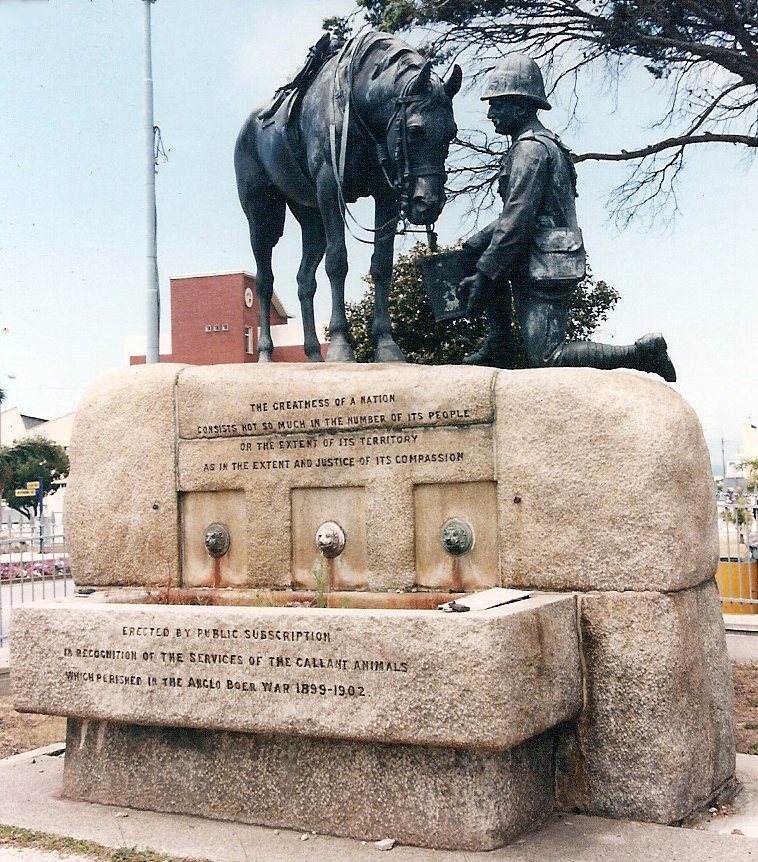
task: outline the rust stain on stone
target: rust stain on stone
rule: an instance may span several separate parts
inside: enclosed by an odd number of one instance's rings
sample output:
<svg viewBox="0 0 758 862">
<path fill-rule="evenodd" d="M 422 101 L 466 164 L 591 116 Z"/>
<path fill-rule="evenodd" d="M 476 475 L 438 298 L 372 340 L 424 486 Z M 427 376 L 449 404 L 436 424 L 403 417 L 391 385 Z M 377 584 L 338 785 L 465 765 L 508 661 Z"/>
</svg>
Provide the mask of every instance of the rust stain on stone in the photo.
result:
<svg viewBox="0 0 758 862">
<path fill-rule="evenodd" d="M 457 556 L 451 556 L 451 577 L 450 588 L 451 592 L 463 592 L 461 564 L 461 558 Z"/>
<path fill-rule="evenodd" d="M 324 562 L 326 570 L 326 582 L 328 591 L 331 592 L 337 590 L 343 589 L 345 585 L 339 575 L 336 565 L 336 558 L 325 557 Z"/>
</svg>

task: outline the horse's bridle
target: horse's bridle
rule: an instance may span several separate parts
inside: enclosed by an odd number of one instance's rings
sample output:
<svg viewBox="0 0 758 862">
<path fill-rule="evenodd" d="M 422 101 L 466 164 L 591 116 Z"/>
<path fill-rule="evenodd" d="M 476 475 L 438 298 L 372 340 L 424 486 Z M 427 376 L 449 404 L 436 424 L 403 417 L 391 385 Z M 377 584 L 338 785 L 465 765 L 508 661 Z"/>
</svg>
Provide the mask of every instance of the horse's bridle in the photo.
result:
<svg viewBox="0 0 758 862">
<path fill-rule="evenodd" d="M 411 192 L 414 179 L 427 176 L 441 177 L 444 185 L 446 174 L 444 168 L 440 169 L 430 164 L 422 164 L 412 170 L 408 144 L 407 112 L 408 106 L 422 99 L 420 95 L 407 95 L 414 82 L 413 80 L 406 85 L 402 94 L 396 98 L 396 108 L 386 127 L 385 139 L 389 138 L 389 131 L 393 125 L 397 125 L 397 145 L 395 149 L 394 162 L 396 175 L 393 181 L 383 167 L 383 173 L 390 187 L 399 192 L 400 198 L 400 210 L 402 214 L 406 215 L 411 202 Z"/>
<path fill-rule="evenodd" d="M 446 172 L 429 164 L 423 164 L 414 169 L 411 164 L 408 142 L 407 115 L 408 106 L 421 100 L 423 96 L 410 93 L 416 78 L 406 84 L 401 95 L 395 98 L 395 109 L 385 128 L 384 140 L 378 140 L 356 109 L 353 110 L 358 125 L 364 135 L 374 147 L 379 165 L 388 187 L 398 195 L 400 215 L 405 219 L 411 202 L 412 187 L 416 178 L 427 176 L 437 176 L 445 178 Z M 336 111 L 337 81 L 343 57 L 352 39 L 344 45 L 336 61 L 332 103 L 333 113 L 330 125 L 330 145 L 333 171 L 343 214 L 347 209 L 343 191 L 344 167 L 351 106 L 353 99 L 353 63 L 358 47 L 368 33 L 354 39 L 347 67 L 347 91 L 340 138 L 339 163 L 337 158 L 336 137 Z M 393 126 L 397 127 L 397 141 L 394 158 L 390 157 L 387 144 Z M 425 229 L 430 238 L 434 235 L 432 226 Z M 370 232 L 376 232 L 368 228 L 361 228 Z"/>
</svg>

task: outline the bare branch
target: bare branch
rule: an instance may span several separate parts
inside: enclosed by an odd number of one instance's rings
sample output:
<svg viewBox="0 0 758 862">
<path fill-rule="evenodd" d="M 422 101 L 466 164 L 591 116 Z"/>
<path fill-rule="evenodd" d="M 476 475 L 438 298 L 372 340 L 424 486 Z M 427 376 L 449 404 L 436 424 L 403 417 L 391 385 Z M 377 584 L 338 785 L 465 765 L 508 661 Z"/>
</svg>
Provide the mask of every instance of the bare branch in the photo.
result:
<svg viewBox="0 0 758 862">
<path fill-rule="evenodd" d="M 527 53 L 540 63 L 553 91 L 560 89 L 567 95 L 569 122 L 576 119 L 585 70 L 600 68 L 608 84 L 618 88 L 632 66 L 648 70 L 667 103 L 652 128 L 660 130 L 650 145 L 616 152 L 589 151 L 576 156 L 576 161 L 628 162 L 632 168 L 629 178 L 611 194 L 611 203 L 622 223 L 646 208 L 655 214 L 676 207 L 675 185 L 685 164 L 684 154 L 695 144 L 733 144 L 750 153 L 758 147 L 758 6 L 754 0 L 485 0 L 358 0 L 375 22 L 390 29 L 420 29 L 427 47 L 438 57 L 467 57 L 475 70 L 467 82 L 472 87 L 507 53 Z M 499 150 L 485 137 L 462 131 L 457 156 L 451 164 L 451 195 L 492 195 L 492 183 Z"/>
<path fill-rule="evenodd" d="M 739 144 L 751 147 L 758 147 L 758 137 L 745 135 L 704 133 L 699 135 L 687 135 L 669 138 L 639 149 L 629 151 L 623 150 L 619 153 L 608 153 L 592 152 L 581 154 L 576 154 L 574 158 L 575 162 L 590 161 L 630 161 L 644 158 L 669 149 L 703 143 L 724 143 Z"/>
</svg>

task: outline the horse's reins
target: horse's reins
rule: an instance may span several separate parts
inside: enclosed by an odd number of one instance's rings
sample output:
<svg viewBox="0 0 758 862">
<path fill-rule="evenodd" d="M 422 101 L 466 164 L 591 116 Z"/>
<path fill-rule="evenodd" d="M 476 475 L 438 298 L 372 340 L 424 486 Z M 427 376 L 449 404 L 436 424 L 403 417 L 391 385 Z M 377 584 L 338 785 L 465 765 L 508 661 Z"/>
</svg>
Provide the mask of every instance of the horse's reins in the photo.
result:
<svg viewBox="0 0 758 862">
<path fill-rule="evenodd" d="M 400 211 L 403 217 L 410 203 L 411 176 L 419 177 L 428 176 L 442 176 L 444 181 L 445 172 L 437 169 L 430 165 L 423 165 L 411 174 L 408 147 L 407 120 L 407 106 L 421 97 L 415 96 L 407 96 L 407 91 L 414 82 L 410 81 L 406 86 L 400 97 L 396 99 L 396 111 L 398 127 L 398 142 L 395 160 L 397 166 L 398 176 L 395 188 L 399 184 L 400 196 Z M 437 235 L 434 229 L 434 224 L 426 226 L 425 231 L 430 251 L 437 252 Z M 423 231 L 408 228 L 406 223 L 402 232 L 420 233 Z M 389 121 L 388 127 L 393 123 L 395 114 Z M 399 168 L 402 163 L 402 176 Z M 385 178 L 390 181 L 385 171 Z"/>
<path fill-rule="evenodd" d="M 407 209 L 410 204 L 412 177 L 444 175 L 444 172 L 430 165 L 423 165 L 415 171 L 411 171 L 408 143 L 407 124 L 407 106 L 420 99 L 418 95 L 407 95 L 415 79 L 407 83 L 400 96 L 395 98 L 396 108 L 387 124 L 386 131 L 394 124 L 398 125 L 398 137 L 394 160 L 395 178 L 391 177 L 388 168 L 393 164 L 384 142 L 378 140 L 356 109 L 354 115 L 363 133 L 374 146 L 380 168 L 389 188 L 399 194 L 399 215 L 395 225 L 402 219 L 406 223 L 401 233 L 426 233 L 431 251 L 436 251 L 437 236 L 433 229 L 434 225 L 427 226 L 424 231 L 407 228 Z M 348 41 L 341 50 L 335 64 L 335 74 L 332 87 L 332 117 L 329 130 L 331 162 L 336 184 L 342 219 L 347 231 L 358 241 L 367 244 L 373 244 L 373 240 L 366 240 L 354 234 L 348 223 L 346 215 L 363 231 L 375 234 L 383 231 L 392 221 L 387 222 L 378 228 L 369 228 L 360 224 L 350 212 L 344 197 L 344 173 L 351 106 L 353 95 L 353 62 L 359 46 L 369 33 Z M 347 94 L 340 135 L 339 162 L 337 158 L 336 136 L 337 83 L 342 61 L 351 42 L 353 43 L 347 70 Z"/>
</svg>

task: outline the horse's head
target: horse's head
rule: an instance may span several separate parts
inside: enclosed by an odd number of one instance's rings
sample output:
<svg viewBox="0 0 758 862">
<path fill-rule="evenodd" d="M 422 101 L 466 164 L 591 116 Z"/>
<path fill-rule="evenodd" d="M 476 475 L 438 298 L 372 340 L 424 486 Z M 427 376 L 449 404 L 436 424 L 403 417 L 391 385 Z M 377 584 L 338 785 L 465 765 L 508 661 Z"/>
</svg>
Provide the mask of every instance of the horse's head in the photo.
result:
<svg viewBox="0 0 758 862">
<path fill-rule="evenodd" d="M 446 177 L 445 164 L 450 143 L 457 133 L 452 107 L 452 99 L 461 87 L 462 75 L 460 67 L 456 64 L 445 83 L 432 75 L 431 63 L 427 63 L 396 100 L 397 106 L 393 119 L 387 127 L 387 152 L 393 155 L 400 189 L 402 214 L 413 224 L 431 224 L 437 219 L 446 201 L 444 187 Z"/>
</svg>

